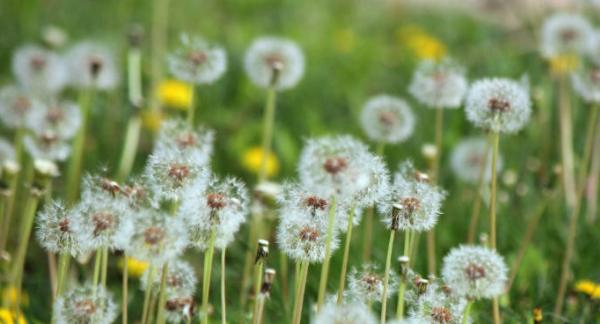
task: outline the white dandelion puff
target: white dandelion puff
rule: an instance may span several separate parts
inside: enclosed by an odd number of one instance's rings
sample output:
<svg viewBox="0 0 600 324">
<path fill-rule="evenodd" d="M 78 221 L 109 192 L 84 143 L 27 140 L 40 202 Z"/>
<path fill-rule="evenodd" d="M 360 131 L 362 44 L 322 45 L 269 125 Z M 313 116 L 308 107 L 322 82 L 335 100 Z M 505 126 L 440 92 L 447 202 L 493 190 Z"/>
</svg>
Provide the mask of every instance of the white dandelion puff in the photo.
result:
<svg viewBox="0 0 600 324">
<path fill-rule="evenodd" d="M 189 319 L 193 318 L 196 310 L 196 306 L 193 295 L 186 295 L 182 294 L 177 296 L 172 296 L 166 300 L 165 304 L 166 318 L 167 322 L 172 323 L 181 323 Z"/>
<path fill-rule="evenodd" d="M 354 302 L 343 304 L 338 304 L 334 301 L 328 301 L 322 308 L 311 322 L 313 324 L 329 324 L 333 323 L 354 324 L 374 324 L 378 322 L 375 317 L 371 312 L 369 308 L 364 303 L 358 302 Z"/>
<path fill-rule="evenodd" d="M 142 209 L 135 213 L 133 228 L 133 234 L 130 239 L 130 243 L 126 249 L 129 255 L 135 256 L 136 258 L 159 266 L 180 256 L 188 245 L 187 226 L 181 219 L 155 209 Z"/>
<path fill-rule="evenodd" d="M 73 231 L 73 216 L 71 211 L 65 207 L 64 203 L 60 201 L 52 201 L 46 205 L 42 211 L 38 212 L 37 219 L 37 238 L 41 245 L 48 251 L 54 253 L 68 254 L 74 257 L 77 257 L 86 251 L 83 250 L 83 245 L 77 240 L 81 237 Z"/>
<path fill-rule="evenodd" d="M 363 266 L 360 270 L 353 268 L 348 277 L 348 289 L 346 293 L 350 300 L 358 300 L 364 302 L 382 302 L 384 295 L 384 275 L 380 269 L 374 265 L 368 264 Z M 386 297 L 390 299 L 391 295 L 390 292 L 394 292 L 398 285 L 398 276 L 393 272 L 391 272 L 388 281 L 388 293 Z"/>
<path fill-rule="evenodd" d="M 155 151 L 165 151 L 170 149 L 174 149 L 188 156 L 188 158 L 194 161 L 196 165 L 207 165 L 210 161 L 211 155 L 213 150 L 214 134 L 212 130 L 203 127 L 193 128 L 185 121 L 181 119 L 172 119 L 162 123 L 155 146 Z"/>
<path fill-rule="evenodd" d="M 509 79 L 499 78 L 490 78 L 476 81 L 471 87 L 467 95 L 465 106 L 467 119 L 478 127 L 496 132 L 505 133 L 515 133 L 524 127 L 530 118 L 531 112 L 531 102 L 529 94 L 525 88 L 518 82 Z"/>
<path fill-rule="evenodd" d="M 485 138 L 477 137 L 472 137 L 461 140 L 452 151 L 450 159 L 451 168 L 457 177 L 461 180 L 469 183 L 476 184 L 479 180 L 483 167 L 483 181 L 488 182 L 491 178 L 492 154 L 491 147 Z M 499 173 L 503 167 L 502 156 L 498 156 L 496 167 Z"/>
<path fill-rule="evenodd" d="M 277 241 L 281 250 L 287 254 L 291 258 L 297 261 L 307 261 L 312 263 L 323 262 L 326 256 L 327 224 L 327 220 L 323 220 L 306 218 L 289 217 L 284 213 L 280 215 L 280 221 L 277 231 Z M 330 248 L 332 253 L 338 248 L 339 244 L 338 232 L 334 227 Z"/>
<path fill-rule="evenodd" d="M 104 45 L 97 43 L 86 41 L 77 44 L 68 51 L 67 56 L 67 60 L 69 64 L 70 74 L 71 78 L 70 83 L 74 88 L 93 88 L 101 90 L 110 90 L 115 88 L 118 84 L 120 79 L 118 66 L 110 49 Z"/>
<path fill-rule="evenodd" d="M 592 25 L 583 17 L 579 15 L 567 13 L 557 13 L 547 18 L 542 26 L 540 50 L 543 57 L 550 58 L 565 54 L 583 54 L 591 51 L 594 43 L 594 31 Z"/>
<path fill-rule="evenodd" d="M 416 122 L 416 118 L 409 105 L 406 101 L 400 98 L 387 95 L 378 95 L 369 99 L 364 106 L 361 113 L 360 120 L 362 128 L 369 138 L 377 142 L 393 144 L 405 141 L 413 134 Z"/>
<path fill-rule="evenodd" d="M 411 318 L 419 323 L 444 324 L 459 324 L 463 323 L 464 311 L 468 301 L 464 298 L 456 296 L 448 289 L 441 285 L 437 281 L 430 282 L 425 291 L 418 295 L 409 314 Z M 467 323 L 471 322 L 467 318 Z"/>
<path fill-rule="evenodd" d="M 272 86 L 278 90 L 284 90 L 294 87 L 300 80 L 304 73 L 305 60 L 302 51 L 297 44 L 292 41 L 286 39 L 273 37 L 262 37 L 253 41 L 245 55 L 244 63 L 247 75 L 253 83 L 260 87 L 266 88 Z"/>
<path fill-rule="evenodd" d="M 24 90 L 15 86 L 4 86 L 0 91 L 0 119 L 8 128 L 21 128 L 27 126 L 32 116 L 43 113 L 44 105 Z"/>
<path fill-rule="evenodd" d="M 168 262 L 168 271 L 166 277 L 166 294 L 167 298 L 183 295 L 193 295 L 195 291 L 197 280 L 193 267 L 187 262 L 179 259 L 174 259 Z M 149 267 L 141 277 L 141 287 L 144 292 L 147 289 L 150 283 L 148 282 L 150 269 Z M 158 294 L 161 284 L 161 276 L 153 276 L 152 283 L 152 292 Z"/>
<path fill-rule="evenodd" d="M 81 113 L 77 104 L 67 101 L 61 102 L 52 102 L 46 105 L 44 105 L 40 113 L 33 114 L 27 121 L 27 127 L 39 135 L 42 132 L 46 130 L 51 130 L 56 133 L 57 137 L 63 140 L 68 140 L 74 137 L 81 125 Z"/>
<path fill-rule="evenodd" d="M 458 296 L 462 296 L 470 299 L 491 298 L 495 297 L 503 293 L 507 282 L 507 275 L 508 269 L 502 257 L 495 251 L 485 247 L 473 246 L 461 246 L 452 250 L 444 258 L 443 263 L 442 276 L 444 281 L 451 291 Z"/>
<path fill-rule="evenodd" d="M 418 65 L 415 71 L 408 91 L 422 104 L 430 108 L 435 108 L 439 109 L 446 108 L 458 108 L 461 104 L 468 87 L 468 83 L 465 77 L 463 68 L 447 58 L 438 62 L 429 60 L 423 61 Z"/>
<path fill-rule="evenodd" d="M 40 96 L 45 96 L 57 94 L 65 87 L 69 79 L 68 69 L 62 58 L 57 54 L 36 45 L 28 44 L 17 49 L 13 55 L 12 66 L 13 73 L 19 84 L 29 91 Z"/>
<path fill-rule="evenodd" d="M 247 189 L 242 182 L 234 178 L 219 179 L 213 176 L 206 182 L 202 180 L 196 182 L 188 188 L 184 194 L 179 212 L 179 216 L 186 225 L 192 245 L 202 250 L 207 249 L 212 230 L 216 231 L 215 247 L 222 249 L 232 242 L 242 223 L 244 222 L 249 209 L 249 199 Z"/>
<path fill-rule="evenodd" d="M 37 159 L 42 159 L 54 161 L 65 161 L 71 153 L 71 147 L 67 142 L 60 138 L 57 133 L 49 129 L 42 131 L 38 131 L 38 134 L 29 134 L 24 137 L 24 147 L 32 158 Z"/>
<path fill-rule="evenodd" d="M 411 162 L 406 161 L 401 164 L 399 170 L 395 175 L 391 190 L 391 194 L 378 206 L 383 216 L 383 222 L 390 230 L 405 230 L 410 229 L 418 232 L 430 230 L 437 222 L 440 212 L 441 207 L 445 194 L 441 189 L 429 182 L 429 178 L 415 169 Z"/>
<path fill-rule="evenodd" d="M 85 323 L 106 324 L 112 323 L 116 320 L 117 314 L 117 305 L 114 303 L 112 295 L 102 286 L 94 287 L 90 285 L 86 285 L 77 287 L 57 298 L 54 304 L 54 312 L 57 324 L 81 324 Z"/>
<path fill-rule="evenodd" d="M 224 73 L 227 67 L 227 59 L 225 49 L 211 44 L 201 37 L 192 37 L 186 34 L 182 34 L 180 38 L 181 46 L 167 57 L 167 62 L 170 72 L 177 78 L 184 81 L 195 84 L 203 84 L 212 83 L 219 79 Z"/>
</svg>

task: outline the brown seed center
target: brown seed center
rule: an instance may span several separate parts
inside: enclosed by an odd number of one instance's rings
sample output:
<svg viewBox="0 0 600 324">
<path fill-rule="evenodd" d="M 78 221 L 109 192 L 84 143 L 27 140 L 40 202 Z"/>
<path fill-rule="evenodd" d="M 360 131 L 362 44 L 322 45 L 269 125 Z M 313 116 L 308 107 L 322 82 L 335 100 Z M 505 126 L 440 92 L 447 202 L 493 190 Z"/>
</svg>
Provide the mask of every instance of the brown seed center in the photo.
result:
<svg viewBox="0 0 600 324">
<path fill-rule="evenodd" d="M 397 118 L 395 114 L 389 111 L 383 111 L 379 113 L 379 122 L 385 126 L 390 127 L 395 125 L 397 121 Z"/>
<path fill-rule="evenodd" d="M 28 112 L 32 105 L 31 101 L 27 98 L 23 96 L 18 96 L 15 100 L 13 106 L 13 110 L 17 113 L 23 115 Z"/>
<path fill-rule="evenodd" d="M 63 217 L 58 223 L 58 227 L 60 231 L 64 233 L 68 233 L 70 230 L 70 222 L 68 218 L 67 217 Z"/>
<path fill-rule="evenodd" d="M 475 264 L 471 262 L 464 270 L 466 275 L 469 280 L 474 281 L 485 277 L 486 273 L 485 268 L 480 265 Z"/>
<path fill-rule="evenodd" d="M 33 56 L 30 61 L 30 65 L 33 70 L 37 72 L 40 72 L 46 65 L 46 61 L 44 57 L 40 56 Z"/>
<path fill-rule="evenodd" d="M 207 196 L 207 204 L 211 209 L 215 210 L 219 210 L 225 207 L 227 203 L 227 197 L 224 195 L 220 193 L 209 193 Z"/>
<path fill-rule="evenodd" d="M 189 167 L 187 165 L 175 163 L 170 166 L 168 170 L 168 176 L 172 179 L 179 183 L 183 182 L 189 175 L 190 173 Z"/>
<path fill-rule="evenodd" d="M 161 242 L 164 238 L 165 237 L 165 233 L 163 229 L 157 226 L 151 226 L 144 230 L 144 239 L 147 244 L 152 245 L 156 245 Z"/>
<path fill-rule="evenodd" d="M 493 98 L 488 101 L 488 108 L 494 113 L 504 113 L 509 111 L 511 107 L 509 102 L 503 99 L 497 98 Z"/>
<path fill-rule="evenodd" d="M 184 149 L 192 147 L 196 145 L 197 143 L 197 139 L 195 135 L 191 132 L 185 132 L 178 134 L 178 135 L 176 139 L 176 143 L 179 148 Z"/>
<path fill-rule="evenodd" d="M 208 58 L 207 54 L 204 51 L 198 50 L 194 51 L 192 51 L 188 53 L 188 60 L 193 64 L 197 66 L 201 65 L 206 62 Z"/>
<path fill-rule="evenodd" d="M 316 196 L 310 196 L 306 198 L 305 197 L 304 203 L 305 205 L 313 210 L 313 212 L 317 210 L 325 210 L 328 204 L 326 200 Z"/>
<path fill-rule="evenodd" d="M 275 70 L 282 70 L 284 66 L 284 60 L 282 56 L 278 53 L 273 53 L 266 55 L 264 58 L 265 63 L 272 69 Z"/>
<path fill-rule="evenodd" d="M 451 323 L 452 317 L 452 315 L 449 309 L 444 307 L 433 307 L 431 310 L 431 318 L 434 323 L 445 324 Z"/>
<path fill-rule="evenodd" d="M 113 214 L 107 211 L 102 211 L 96 213 L 92 215 L 92 221 L 94 225 L 94 235 L 97 236 L 103 232 L 112 228 L 115 226 L 116 220 Z"/>
<path fill-rule="evenodd" d="M 77 311 L 80 315 L 90 317 L 96 312 L 97 308 L 97 307 L 93 300 L 89 299 L 84 299 L 86 300 L 77 301 L 74 306 Z"/>
<path fill-rule="evenodd" d="M 63 110 L 59 107 L 52 107 L 48 109 L 46 116 L 46 121 L 54 125 L 55 125 L 64 119 L 65 115 Z"/>
<path fill-rule="evenodd" d="M 325 171 L 333 175 L 335 175 L 342 171 L 346 169 L 348 165 L 348 163 L 346 159 L 342 157 L 338 157 L 334 156 L 326 159 L 323 165 Z"/>
<path fill-rule="evenodd" d="M 317 241 L 320 235 L 318 231 L 316 229 L 309 227 L 305 227 L 300 231 L 299 236 L 302 241 L 315 242 Z"/>
</svg>

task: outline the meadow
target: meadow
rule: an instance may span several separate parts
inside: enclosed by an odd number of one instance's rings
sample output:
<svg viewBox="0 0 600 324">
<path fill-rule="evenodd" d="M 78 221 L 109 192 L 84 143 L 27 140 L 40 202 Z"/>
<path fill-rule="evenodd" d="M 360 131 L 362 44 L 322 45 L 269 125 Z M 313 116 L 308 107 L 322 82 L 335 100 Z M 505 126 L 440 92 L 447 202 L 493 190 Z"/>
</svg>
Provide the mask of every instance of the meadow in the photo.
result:
<svg viewBox="0 0 600 324">
<path fill-rule="evenodd" d="M 397 1 L 157 0 L 9 0 L 0 2 L 0 291 L 0 323 L 330 323 L 442 323 L 600 323 L 600 263 L 598 214 L 600 166 L 600 8 L 592 1 L 566 1 L 530 7 L 519 1 L 474 1 L 461 5 Z"/>
</svg>

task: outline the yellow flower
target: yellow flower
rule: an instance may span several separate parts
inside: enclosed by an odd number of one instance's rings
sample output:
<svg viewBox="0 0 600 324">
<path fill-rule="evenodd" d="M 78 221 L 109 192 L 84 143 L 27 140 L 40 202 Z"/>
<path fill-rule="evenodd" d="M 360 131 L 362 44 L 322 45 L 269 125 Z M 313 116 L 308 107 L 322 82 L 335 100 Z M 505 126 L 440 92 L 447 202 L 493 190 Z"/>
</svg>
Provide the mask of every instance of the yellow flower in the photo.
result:
<svg viewBox="0 0 600 324">
<path fill-rule="evenodd" d="M 550 59 L 549 60 L 551 74 L 555 75 L 562 76 L 567 74 L 573 71 L 578 67 L 579 63 L 579 59 L 577 55 L 571 54 L 565 54 L 561 55 L 558 55 Z"/>
<path fill-rule="evenodd" d="M 24 317 L 22 313 L 15 317 L 13 312 L 5 308 L 0 308 L 0 324 L 26 324 L 27 322 Z M 16 317 L 18 319 L 15 321 L 16 320 L 12 319 Z"/>
<path fill-rule="evenodd" d="M 242 166 L 249 171 L 255 173 L 259 173 L 264 154 L 262 148 L 258 147 L 253 147 L 246 150 L 243 155 L 242 160 Z M 279 169 L 279 162 L 276 156 L 271 152 L 267 159 L 266 164 L 266 172 L 267 176 L 272 176 L 278 173 Z"/>
<path fill-rule="evenodd" d="M 397 32 L 397 36 L 399 41 L 408 48 L 420 59 L 439 60 L 445 56 L 447 52 L 447 49 L 445 44 L 435 37 L 429 34 L 417 26 L 409 25 L 400 28 Z"/>
<path fill-rule="evenodd" d="M 185 82 L 180 81 L 176 80 L 165 80 L 159 85 L 158 90 L 158 96 L 161 103 L 166 106 L 172 108 L 187 111 L 193 102 L 193 86 Z"/>
<path fill-rule="evenodd" d="M 355 48 L 356 44 L 356 36 L 354 32 L 351 28 L 345 28 L 336 31 L 334 35 L 334 46 L 337 51 L 341 53 L 349 53 Z"/>
<path fill-rule="evenodd" d="M 581 280 L 576 282 L 575 287 L 575 291 L 581 293 L 591 296 L 593 295 L 596 290 L 598 290 L 600 294 L 600 288 L 593 282 L 589 280 Z"/>
<path fill-rule="evenodd" d="M 15 287 L 9 286 L 2 290 L 2 300 L 7 302 L 8 304 L 13 305 L 14 305 L 17 299 L 17 291 Z M 29 304 L 29 297 L 27 293 L 28 292 L 22 291 L 21 294 L 21 305 L 24 306 L 28 306 Z"/>
<path fill-rule="evenodd" d="M 142 123 L 145 128 L 153 132 L 155 132 L 159 130 L 163 117 L 162 113 L 159 111 L 147 110 L 141 112 Z"/>
<path fill-rule="evenodd" d="M 149 266 L 148 262 L 142 261 L 131 257 L 127 257 L 127 271 L 129 276 L 135 278 L 140 278 L 148 267 Z M 122 258 L 121 257 L 118 264 L 121 269 L 123 269 L 123 268 L 124 262 L 123 264 L 124 259 Z"/>
</svg>

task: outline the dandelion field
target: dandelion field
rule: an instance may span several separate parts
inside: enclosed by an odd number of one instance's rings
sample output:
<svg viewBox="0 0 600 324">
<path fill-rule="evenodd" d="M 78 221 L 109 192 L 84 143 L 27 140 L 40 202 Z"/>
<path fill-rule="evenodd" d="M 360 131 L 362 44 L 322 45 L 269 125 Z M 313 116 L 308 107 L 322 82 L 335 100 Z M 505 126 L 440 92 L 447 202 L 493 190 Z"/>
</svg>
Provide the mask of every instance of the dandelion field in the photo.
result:
<svg viewBox="0 0 600 324">
<path fill-rule="evenodd" d="M 592 1 L 550 1 L 544 5 L 521 1 L 472 1 L 450 5 L 441 1 L 289 1 L 255 0 L 192 1 L 179 0 L 19 1 L 0 1 L 0 152 L 0 323 L 532 323 L 600 323 L 600 265 L 598 212 L 600 167 L 600 61 L 599 6 Z"/>
</svg>

